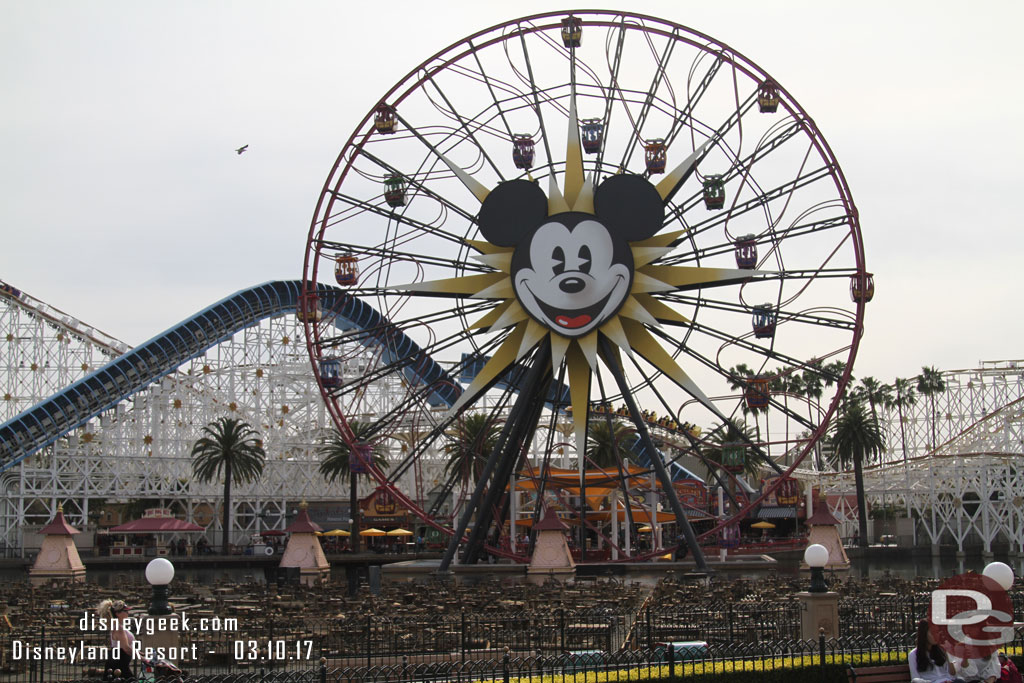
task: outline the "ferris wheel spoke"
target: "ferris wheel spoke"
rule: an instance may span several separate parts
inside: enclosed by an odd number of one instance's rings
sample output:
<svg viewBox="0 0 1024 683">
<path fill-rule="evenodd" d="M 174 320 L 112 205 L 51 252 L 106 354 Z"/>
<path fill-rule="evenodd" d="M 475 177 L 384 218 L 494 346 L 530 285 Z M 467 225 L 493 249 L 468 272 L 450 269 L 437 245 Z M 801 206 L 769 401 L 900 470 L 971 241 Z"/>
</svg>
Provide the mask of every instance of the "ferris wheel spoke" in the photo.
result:
<svg viewBox="0 0 1024 683">
<path fill-rule="evenodd" d="M 711 66 L 702 78 L 696 89 L 692 94 L 688 93 L 685 105 L 674 118 L 672 127 L 665 139 L 667 145 L 671 146 L 679 134 L 686 129 L 691 127 L 686 125 L 686 121 L 691 120 L 694 111 L 710 88 L 711 84 L 724 62 L 720 56 L 712 61 Z M 716 131 L 715 135 L 722 135 L 725 131 Z"/>
<path fill-rule="evenodd" d="M 751 211 L 764 208 L 771 202 L 787 196 L 816 182 L 831 178 L 831 170 L 827 167 L 822 167 L 797 177 L 793 180 L 775 187 L 749 199 L 735 205 L 726 212 L 722 212 L 707 219 L 690 225 L 690 231 L 695 235 L 699 235 L 705 231 L 721 226 Z M 681 220 L 682 214 L 695 210 L 703 200 L 701 194 L 693 195 L 684 205 L 677 205 L 670 215 L 671 220 Z"/>
<path fill-rule="evenodd" d="M 466 307 L 454 307 L 442 310 L 435 310 L 425 315 L 420 316 L 399 328 L 391 320 L 384 319 L 381 323 L 368 327 L 358 327 L 338 335 L 321 334 L 320 339 L 321 348 L 330 348 L 350 344 L 369 344 L 375 339 L 380 339 L 395 330 L 405 331 L 418 327 L 427 327 L 436 322 L 443 322 L 461 313 L 470 314 L 480 313 L 494 306 L 492 302 L 479 302 Z"/>
<path fill-rule="evenodd" d="M 834 317 L 826 316 L 820 313 L 812 313 L 823 309 L 813 309 L 802 311 L 792 311 L 785 309 L 774 308 L 778 324 L 791 321 L 820 326 L 852 331 L 855 326 L 855 319 L 850 318 L 848 314 L 840 309 L 830 309 L 837 313 L 842 312 L 842 316 Z M 693 298 L 682 295 L 662 294 L 658 298 L 676 303 L 694 306 L 699 306 L 711 309 L 752 316 L 753 311 L 751 307 L 734 301 L 728 301 L 706 297 Z M 685 325 L 699 326 L 697 322 L 685 323 Z M 661 322 L 670 323 L 674 321 L 664 320 Z"/>
<path fill-rule="evenodd" d="M 473 143 L 480 151 L 486 161 L 500 181 L 504 181 L 504 177 L 500 169 L 477 138 L 470 125 L 458 112 L 452 104 L 448 97 L 434 78 L 430 77 L 428 80 L 445 102 L 459 123 L 460 129 L 465 131 Z M 425 192 L 431 192 L 421 185 L 417 185 Z M 472 220 L 472 215 L 468 217 Z"/>
<path fill-rule="evenodd" d="M 545 165 L 553 169 L 554 158 L 551 151 L 549 139 L 547 134 L 540 101 L 540 91 L 537 86 L 526 40 L 526 33 L 520 30 L 519 35 L 524 59 L 526 64 L 530 91 L 533 98 L 533 103 L 538 120 L 540 131 L 540 135 L 543 142 L 547 160 Z"/>
<path fill-rule="evenodd" d="M 408 216 L 363 200 L 329 189 L 329 194 L 334 198 L 348 205 L 386 218 L 406 226 L 460 245 L 464 243 L 463 238 L 447 231 L 412 218 Z"/>
<path fill-rule="evenodd" d="M 469 212 L 454 202 L 442 196 L 438 193 L 428 188 L 414 176 L 403 175 L 400 170 L 375 156 L 364 148 L 360 152 L 361 156 L 365 157 L 392 175 L 400 175 L 411 186 L 415 188 L 424 195 L 436 200 L 450 210 L 471 222 L 475 222 L 475 214 Z M 429 146 L 430 150 L 436 154 L 436 149 L 426 141 L 419 132 L 411 128 L 405 120 L 396 115 L 400 122 L 407 126 L 416 137 Z M 482 147 L 478 149 L 485 154 Z"/>
<path fill-rule="evenodd" d="M 451 257 L 439 257 L 421 253 L 408 252 L 382 246 L 362 246 L 330 241 L 319 241 L 317 245 L 319 253 L 331 251 L 341 254 L 350 254 L 356 256 L 374 258 L 384 260 L 442 267 L 447 268 L 454 268 L 456 264 Z M 475 262 L 463 261 L 457 264 L 459 268 L 471 271 L 484 272 L 493 272 L 492 268 Z M 353 287 L 347 291 L 354 292 L 376 291 L 359 289 Z"/>
<path fill-rule="evenodd" d="M 618 37 L 616 44 L 615 53 L 609 68 L 610 74 L 608 87 L 612 92 L 616 91 L 619 81 L 619 73 L 622 62 L 623 49 L 626 35 L 626 31 L 624 23 L 618 27 Z M 611 122 L 614 101 L 614 97 L 606 97 L 605 112 L 602 118 L 602 130 L 609 130 Z M 594 173 L 594 183 L 596 186 L 598 169 L 602 168 L 606 149 L 606 145 L 602 144 L 598 153 Z"/>
<path fill-rule="evenodd" d="M 486 85 L 492 101 L 500 116 L 509 140 L 513 138 L 513 132 L 504 113 L 494 89 L 491 78 L 487 76 L 480 61 L 479 52 L 473 49 L 472 55 L 477 66 L 480 77 Z M 473 47 L 473 43 L 470 41 L 470 46 Z"/>
<path fill-rule="evenodd" d="M 666 68 L 676 45 L 676 41 L 669 37 L 663 52 L 657 59 L 655 73 L 634 124 L 636 135 L 631 136 L 619 166 L 624 168 L 634 152 L 657 92 L 665 75 Z"/>
<path fill-rule="evenodd" d="M 695 331 L 728 344 L 752 353 L 762 358 L 762 364 L 770 360 L 778 361 L 787 367 L 803 367 L 805 362 L 769 348 L 757 345 L 742 338 L 737 338 L 720 332 L 712 328 L 694 323 L 688 326 Z M 697 351 L 691 345 L 681 344 L 665 330 L 655 329 L 651 332 L 663 341 L 669 348 L 677 350 L 698 361 L 707 367 L 716 371 L 726 378 L 730 378 L 729 374 L 715 362 Z"/>
</svg>

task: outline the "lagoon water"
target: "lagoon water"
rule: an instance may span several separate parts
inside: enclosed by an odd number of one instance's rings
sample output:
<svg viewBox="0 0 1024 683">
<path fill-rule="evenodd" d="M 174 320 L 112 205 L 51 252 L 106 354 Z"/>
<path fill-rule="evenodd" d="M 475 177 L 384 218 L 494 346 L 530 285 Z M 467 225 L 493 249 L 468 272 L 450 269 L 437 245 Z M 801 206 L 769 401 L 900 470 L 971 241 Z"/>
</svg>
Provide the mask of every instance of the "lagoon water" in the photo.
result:
<svg viewBox="0 0 1024 683">
<path fill-rule="evenodd" d="M 921 578 L 944 578 L 971 570 L 980 572 L 991 559 L 975 555 L 959 560 L 952 556 L 931 557 L 927 555 L 915 556 L 901 553 L 898 557 L 855 560 L 848 574 L 859 578 L 877 579 L 888 575 L 906 579 Z M 262 567 L 190 567 L 177 569 L 175 577 L 193 582 L 210 583 L 220 580 L 242 583 L 264 583 L 264 573 Z M 800 573 L 798 559 L 787 557 L 768 569 L 727 569 L 716 572 L 714 576 L 722 580 L 763 577 L 774 574 L 795 576 Z M 143 580 L 144 565 L 139 565 L 137 569 L 108 569 L 90 568 L 87 574 L 87 581 L 106 587 L 125 579 Z M 650 570 L 631 571 L 622 574 L 596 573 L 597 579 L 614 576 L 616 580 L 654 585 L 672 570 L 652 566 Z M 397 572 L 385 572 L 383 578 L 384 582 L 425 582 L 431 579 L 429 574 L 404 574 Z M 24 569 L 6 568 L 0 570 L 0 582 L 27 580 L 27 573 Z M 1010 558 L 996 556 L 995 560 L 1007 563 L 1018 576 L 1024 576 L 1024 558 Z M 491 576 L 486 573 L 476 573 L 468 576 L 456 576 L 459 583 L 473 583 L 490 580 Z M 492 575 L 504 582 L 525 582 L 525 575 L 502 573 Z M 345 582 L 345 568 L 335 566 L 332 572 L 332 579 L 340 584 Z"/>
</svg>

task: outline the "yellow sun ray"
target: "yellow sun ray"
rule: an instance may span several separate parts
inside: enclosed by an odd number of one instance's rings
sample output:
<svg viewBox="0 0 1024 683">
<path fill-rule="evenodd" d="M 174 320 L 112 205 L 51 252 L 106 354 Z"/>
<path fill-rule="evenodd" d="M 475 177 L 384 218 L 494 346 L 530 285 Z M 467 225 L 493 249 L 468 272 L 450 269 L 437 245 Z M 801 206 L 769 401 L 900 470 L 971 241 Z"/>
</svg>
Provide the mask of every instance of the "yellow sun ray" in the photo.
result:
<svg viewBox="0 0 1024 683">
<path fill-rule="evenodd" d="M 508 368 L 515 363 L 527 325 L 525 322 L 517 325 L 509 334 L 492 356 L 478 373 L 470 385 L 455 402 L 449 411 L 449 415 L 453 415 L 469 401 L 475 399 L 480 392 L 493 380 Z"/>
<path fill-rule="evenodd" d="M 505 275 L 503 279 L 471 295 L 471 298 L 479 299 L 502 298 L 514 298 L 514 293 L 511 278 Z"/>
<path fill-rule="evenodd" d="M 548 211 L 548 216 L 570 211 L 569 205 L 558 188 L 556 178 L 553 173 L 549 178 Z"/>
<path fill-rule="evenodd" d="M 648 294 L 638 294 L 634 293 L 632 297 L 658 321 L 676 322 L 684 324 L 689 324 L 691 320 L 680 314 L 674 309 Z"/>
<path fill-rule="evenodd" d="M 473 259 L 498 270 L 505 273 L 510 273 L 511 269 L 512 251 L 506 253 L 484 254 L 480 254 L 472 256 Z"/>
<path fill-rule="evenodd" d="M 414 291 L 428 293 L 437 293 L 463 295 L 473 295 L 480 299 L 480 293 L 503 281 L 509 282 L 509 289 L 511 290 L 509 276 L 504 273 L 497 272 L 451 278 L 446 279 L 389 286 L 384 289 L 403 291 Z"/>
<path fill-rule="evenodd" d="M 573 418 L 576 443 L 578 457 L 582 458 L 586 451 L 586 433 L 588 421 L 589 399 L 591 376 L 591 369 L 588 361 L 577 345 L 572 345 L 569 349 L 566 358 Z"/>
<path fill-rule="evenodd" d="M 638 270 L 635 270 L 631 293 L 643 293 L 673 291 L 675 287 L 652 277 Z"/>
<path fill-rule="evenodd" d="M 570 102 L 568 118 L 567 146 L 565 172 L 565 189 L 564 193 L 565 201 L 571 206 L 575 206 L 578 198 L 584 186 L 584 175 L 583 158 L 576 109 L 575 94 L 570 95 Z"/>
<path fill-rule="evenodd" d="M 601 333 L 605 334 L 616 346 L 625 350 L 628 355 L 632 356 L 632 351 L 618 315 L 609 319 L 600 329 Z"/>
<path fill-rule="evenodd" d="M 623 326 L 632 348 L 654 366 L 663 372 L 678 385 L 714 412 L 721 417 L 720 413 L 701 390 L 643 325 L 631 320 L 623 320 Z"/>
<path fill-rule="evenodd" d="M 598 335 L 596 330 L 590 332 L 576 340 L 578 346 L 586 358 L 592 370 L 596 370 L 597 366 L 597 349 Z"/>
<path fill-rule="evenodd" d="M 490 254 L 507 253 L 511 255 L 514 251 L 514 248 L 497 246 L 485 241 L 466 239 L 461 240 L 469 246 L 484 254 Z"/>
<path fill-rule="evenodd" d="M 660 266 L 648 265 L 637 271 L 642 270 L 643 274 L 677 288 L 686 286 L 701 285 L 727 284 L 746 281 L 758 276 L 771 275 L 766 271 L 685 266 Z"/>
<path fill-rule="evenodd" d="M 519 305 L 515 300 L 506 300 L 496 306 L 475 322 L 469 325 L 469 329 L 486 329 L 491 327 L 505 312 L 508 308 L 514 304 Z"/>
<path fill-rule="evenodd" d="M 658 184 L 656 188 L 663 201 L 668 201 L 688 175 L 700 159 L 705 155 L 715 138 L 709 138 L 680 164 L 663 178 Z"/>
<path fill-rule="evenodd" d="M 548 332 L 548 330 L 532 319 L 528 319 L 525 333 L 519 349 L 517 353 L 517 358 L 521 358 L 542 339 Z"/>
<path fill-rule="evenodd" d="M 590 179 L 586 179 L 581 188 L 575 202 L 572 206 L 572 211 L 594 214 L 594 188 Z"/>
<path fill-rule="evenodd" d="M 674 251 L 669 247 L 642 247 L 632 246 L 631 250 L 633 255 L 634 265 L 635 269 L 648 264 L 665 255 Z"/>
<path fill-rule="evenodd" d="M 491 191 L 483 185 L 464 170 L 452 162 L 444 155 L 437 152 L 440 158 L 475 197 L 476 197 L 482 204 Z"/>
<path fill-rule="evenodd" d="M 656 327 L 660 326 L 660 323 L 638 302 L 636 298 L 631 295 L 625 301 L 619 312 L 619 316 L 624 319 L 622 323 L 625 323 L 625 319 L 630 319 Z"/>
<path fill-rule="evenodd" d="M 551 344 L 552 364 L 553 371 L 556 375 L 562 363 L 569 345 L 569 339 L 558 334 L 549 334 L 550 344 Z"/>
<path fill-rule="evenodd" d="M 631 248 L 635 250 L 639 248 L 668 247 L 688 231 L 684 229 L 667 233 L 661 233 L 653 236 L 645 240 L 630 243 Z"/>
<path fill-rule="evenodd" d="M 491 326 L 493 330 L 505 328 L 521 321 L 528 319 L 528 315 L 516 299 L 511 299 L 512 303 L 494 322 Z"/>
</svg>

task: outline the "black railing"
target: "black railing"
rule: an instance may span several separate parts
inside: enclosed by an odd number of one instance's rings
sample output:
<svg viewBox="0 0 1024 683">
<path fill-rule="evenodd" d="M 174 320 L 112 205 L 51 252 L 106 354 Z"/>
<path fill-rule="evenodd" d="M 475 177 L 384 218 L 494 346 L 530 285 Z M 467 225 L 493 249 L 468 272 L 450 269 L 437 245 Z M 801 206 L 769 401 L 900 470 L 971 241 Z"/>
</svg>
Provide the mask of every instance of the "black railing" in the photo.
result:
<svg viewBox="0 0 1024 683">
<path fill-rule="evenodd" d="M 748 671 L 750 681 L 768 680 L 845 681 L 845 668 L 851 665 L 859 667 L 905 663 L 908 650 L 913 647 L 912 636 L 897 634 L 871 637 L 805 640 L 779 640 L 717 646 L 659 646 L 635 650 L 568 652 L 541 656 L 515 657 L 509 652 L 495 653 L 492 657 L 472 661 L 452 660 L 416 663 L 405 657 L 393 665 L 340 667 L 330 658 L 321 658 L 292 669 L 274 669 L 266 662 L 258 662 L 248 669 L 216 674 L 191 674 L 158 676 L 156 680 L 177 683 L 282 683 L 287 682 L 330 683 L 416 683 L 490 681 L 505 683 L 531 679 L 554 683 L 583 680 L 578 674 L 587 674 L 586 680 L 647 680 L 678 681 L 696 676 L 723 677 Z M 57 676 L 33 680 L 78 682 L 95 681 L 97 677 L 73 678 Z M 1006 650 L 1020 654 L 1024 645 L 1019 632 L 1015 641 L 1006 646 Z M 12 678 L 4 676 L 3 680 L 30 681 L 28 677 Z"/>
</svg>

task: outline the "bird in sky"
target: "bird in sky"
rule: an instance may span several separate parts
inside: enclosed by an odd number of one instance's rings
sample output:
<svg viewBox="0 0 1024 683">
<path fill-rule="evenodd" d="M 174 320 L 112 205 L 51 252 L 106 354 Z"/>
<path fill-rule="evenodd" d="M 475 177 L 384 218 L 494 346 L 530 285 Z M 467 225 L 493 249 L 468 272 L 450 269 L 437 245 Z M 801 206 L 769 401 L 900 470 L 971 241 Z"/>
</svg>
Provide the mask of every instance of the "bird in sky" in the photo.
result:
<svg viewBox="0 0 1024 683">
<path fill-rule="evenodd" d="M 238 155 L 240 155 L 247 150 L 248 146 L 248 144 L 247 144 L 235 150 Z"/>
</svg>

